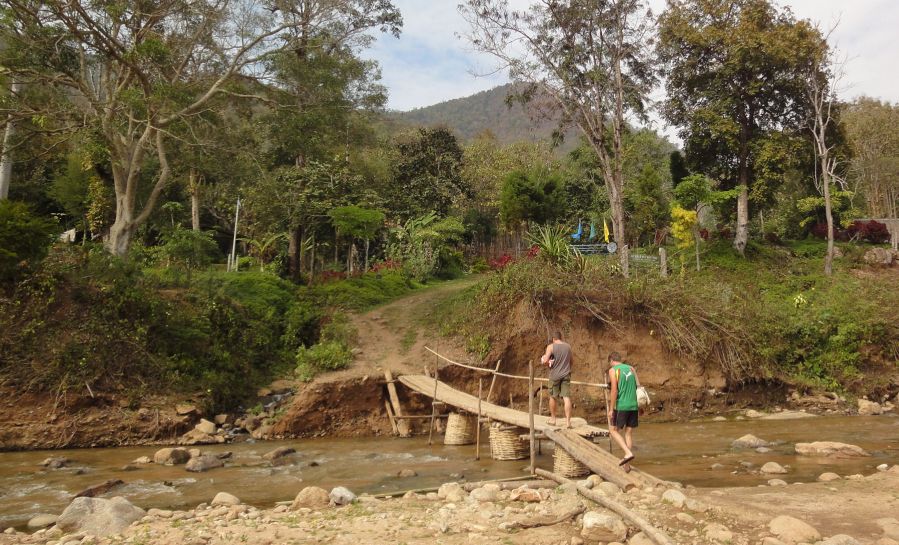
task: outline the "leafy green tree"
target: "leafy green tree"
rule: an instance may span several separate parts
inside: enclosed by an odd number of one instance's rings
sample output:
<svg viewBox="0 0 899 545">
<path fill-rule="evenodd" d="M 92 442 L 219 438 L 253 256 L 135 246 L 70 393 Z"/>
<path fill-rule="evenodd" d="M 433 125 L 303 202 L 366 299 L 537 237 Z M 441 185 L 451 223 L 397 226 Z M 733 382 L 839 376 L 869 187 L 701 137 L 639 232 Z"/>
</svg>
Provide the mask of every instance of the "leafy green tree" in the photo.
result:
<svg viewBox="0 0 899 545">
<path fill-rule="evenodd" d="M 187 271 L 189 282 L 191 272 L 196 270 L 203 269 L 222 257 L 219 249 L 211 233 L 186 229 L 180 225 L 177 225 L 163 235 L 163 242 L 159 249 L 160 255 L 168 264 Z"/>
<path fill-rule="evenodd" d="M 352 239 L 357 238 L 365 240 L 364 271 L 368 271 L 370 240 L 376 236 L 378 231 L 383 225 L 385 217 L 383 211 L 355 206 L 345 206 L 332 209 L 328 214 L 338 232 L 351 237 L 348 253 L 348 272 L 352 273 L 353 260 L 352 260 L 354 244 Z"/>
<path fill-rule="evenodd" d="M 818 33 L 807 21 L 797 21 L 788 9 L 780 10 L 768 0 L 677 0 L 670 3 L 660 19 L 659 57 L 666 67 L 668 95 L 663 107 L 663 116 L 671 123 L 680 127 L 688 161 L 693 170 L 705 173 L 740 191 L 736 209 L 737 225 L 734 246 L 740 253 L 744 252 L 749 236 L 749 195 L 755 176 L 758 149 L 771 135 L 787 127 L 800 127 L 807 103 L 801 69 L 814 57 L 820 45 Z"/>
<path fill-rule="evenodd" d="M 391 238 L 388 248 L 388 257 L 403 264 L 403 271 L 409 278 L 419 281 L 427 280 L 436 270 L 442 248 L 461 242 L 465 230 L 461 221 L 455 217 L 441 218 L 433 211 L 420 217 L 407 220 L 400 225 L 391 229 Z"/>
<path fill-rule="evenodd" d="M 389 0 L 355 0 L 268 2 L 252 6 L 242 2 L 211 3 L 182 0 L 162 0 L 150 6 L 140 3 L 103 3 L 62 0 L 2 3 L 4 25 L 0 25 L 0 63 L 24 86 L 52 89 L 57 95 L 51 107 L 34 113 L 33 117 L 44 116 L 56 131 L 96 130 L 109 155 L 116 201 L 116 218 L 109 231 L 108 248 L 114 255 L 125 255 L 137 229 L 148 220 L 173 174 L 169 159 L 171 135 L 179 125 L 187 126 L 219 97 L 264 99 L 252 86 L 268 75 L 265 64 L 276 55 L 305 48 L 303 29 L 312 21 L 320 31 L 347 32 L 365 42 L 372 28 L 397 31 L 402 19 Z M 144 173 L 147 161 L 154 156 L 158 166 L 149 184 Z M 151 187 L 145 198 L 138 199 L 146 186 Z M 24 107 L 34 109 L 45 105 L 36 103 Z"/>
<path fill-rule="evenodd" d="M 5 199 L 0 201 L 0 281 L 5 283 L 14 281 L 19 275 L 32 267 L 46 255 L 49 247 L 58 231 L 58 227 L 55 221 L 34 214 L 25 203 Z"/>
<path fill-rule="evenodd" d="M 863 197 L 869 218 L 899 218 L 899 133 L 896 129 L 899 124 L 899 104 L 863 97 L 847 105 L 841 116 L 850 144 L 852 152 L 849 174 L 849 181 L 858 188 L 857 193 Z"/>
<path fill-rule="evenodd" d="M 626 242 L 624 196 L 624 153 L 623 138 L 627 116 L 645 117 L 645 100 L 655 81 L 655 75 L 648 49 L 652 42 L 650 36 L 652 21 L 642 0 L 570 0 L 533 3 L 523 10 L 513 8 L 508 0 L 469 0 L 459 7 L 473 29 L 469 39 L 474 47 L 497 58 L 512 80 L 524 85 L 517 98 L 556 110 L 564 125 L 576 127 L 596 153 L 608 193 L 614 233 L 622 248 L 619 257 L 623 274 L 628 275 L 628 255 Z"/>
<path fill-rule="evenodd" d="M 669 167 L 672 183 L 673 186 L 677 186 L 684 178 L 690 175 L 690 171 L 687 167 L 685 159 L 682 152 L 679 150 L 675 150 L 670 153 L 669 160 Z"/>
<path fill-rule="evenodd" d="M 566 197 L 564 181 L 558 173 L 554 173 L 542 171 L 514 171 L 507 176 L 503 184 L 501 196 L 500 213 L 503 222 L 508 229 L 516 230 L 523 224 L 543 224 L 552 223 L 566 215 Z"/>
<path fill-rule="evenodd" d="M 455 202 L 471 193 L 471 189 L 462 176 L 463 151 L 452 132 L 445 128 L 420 128 L 412 132 L 399 135 L 395 140 L 392 154 L 393 166 L 393 181 L 386 189 L 385 202 L 393 216 L 404 220 L 424 215 L 429 211 L 434 211 L 441 216 L 447 215 Z"/>
</svg>

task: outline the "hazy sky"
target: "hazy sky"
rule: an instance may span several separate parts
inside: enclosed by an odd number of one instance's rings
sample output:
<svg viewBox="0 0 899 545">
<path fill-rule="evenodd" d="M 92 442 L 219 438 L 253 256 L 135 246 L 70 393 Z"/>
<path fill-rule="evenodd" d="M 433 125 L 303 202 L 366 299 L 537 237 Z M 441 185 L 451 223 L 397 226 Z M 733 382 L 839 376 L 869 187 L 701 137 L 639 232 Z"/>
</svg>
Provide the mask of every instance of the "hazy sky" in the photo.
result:
<svg viewBox="0 0 899 545">
<path fill-rule="evenodd" d="M 465 40 L 456 36 L 467 31 L 467 24 L 458 13 L 457 6 L 460 0 L 393 0 L 404 16 L 404 29 L 400 39 L 382 35 L 368 55 L 381 63 L 384 84 L 388 87 L 390 95 L 388 108 L 406 110 L 472 94 L 506 82 L 505 74 L 477 77 L 471 73 L 483 74 L 491 71 L 496 65 L 490 57 L 472 51 Z M 828 28 L 837 18 L 841 21 L 834 38 L 837 46 L 849 59 L 843 95 L 848 98 L 863 95 L 899 102 L 899 0 L 780 0 L 779 4 L 790 6 L 797 17 L 813 19 Z M 664 9 L 665 0 L 648 0 L 655 13 Z M 527 5 L 529 0 L 512 0 L 512 4 Z"/>
</svg>

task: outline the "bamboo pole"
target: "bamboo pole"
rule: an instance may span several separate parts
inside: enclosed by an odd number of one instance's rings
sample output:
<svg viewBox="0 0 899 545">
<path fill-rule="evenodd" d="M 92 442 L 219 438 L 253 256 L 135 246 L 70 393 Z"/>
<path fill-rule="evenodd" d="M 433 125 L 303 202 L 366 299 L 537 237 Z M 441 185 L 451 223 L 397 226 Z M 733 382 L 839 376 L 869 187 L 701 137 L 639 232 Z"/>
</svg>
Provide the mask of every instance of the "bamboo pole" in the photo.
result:
<svg viewBox="0 0 899 545">
<path fill-rule="evenodd" d="M 432 445 L 432 438 L 435 425 L 436 417 L 437 389 L 437 385 L 439 384 L 438 375 L 438 370 L 436 367 L 434 373 L 435 384 L 434 389 L 434 393 L 432 399 L 432 411 L 429 430 L 428 446 Z"/>
<path fill-rule="evenodd" d="M 575 483 L 576 488 L 579 494 L 616 513 L 629 522 L 638 528 L 649 538 L 658 545 L 675 545 L 675 542 L 664 532 L 656 528 L 648 521 L 640 515 L 622 504 L 605 496 L 599 494 Z M 537 469 L 536 474 L 561 484 L 573 483 L 575 482 L 545 470 Z"/>
<path fill-rule="evenodd" d="M 399 435 L 399 430 L 389 401 L 385 399 L 384 401 L 385 407 L 393 432 L 397 435 Z"/>
<path fill-rule="evenodd" d="M 482 390 L 483 384 L 483 379 L 479 379 L 478 400 L 478 412 L 476 420 L 476 453 L 475 460 L 480 460 L 480 444 L 481 420 L 481 414 L 482 416 L 481 407 Z"/>
<path fill-rule="evenodd" d="M 491 398 L 494 387 L 496 381 L 497 373 L 501 364 L 502 360 L 500 358 L 496 364 L 486 398 L 486 402 L 490 403 Z"/>
<path fill-rule="evenodd" d="M 533 360 L 529 360 L 529 410 L 529 419 L 530 465 L 531 475 L 535 475 L 536 465 L 535 435 L 534 414 L 534 395 L 533 391 L 534 377 L 535 372 Z"/>
</svg>

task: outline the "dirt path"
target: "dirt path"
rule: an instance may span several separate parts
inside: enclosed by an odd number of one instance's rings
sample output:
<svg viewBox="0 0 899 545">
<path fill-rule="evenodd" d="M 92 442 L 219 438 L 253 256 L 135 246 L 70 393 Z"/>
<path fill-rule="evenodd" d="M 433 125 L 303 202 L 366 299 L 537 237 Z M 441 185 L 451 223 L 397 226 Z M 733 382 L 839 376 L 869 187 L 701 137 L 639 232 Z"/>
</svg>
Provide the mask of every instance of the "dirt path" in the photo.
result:
<svg viewBox="0 0 899 545">
<path fill-rule="evenodd" d="M 366 376 L 374 377 L 383 375 L 384 369 L 389 369 L 395 374 L 421 373 L 425 366 L 434 369 L 435 357 L 424 349 L 426 345 L 450 357 L 456 356 L 467 360 L 464 348 L 440 335 L 440 325 L 434 322 L 434 307 L 477 283 L 477 276 L 442 283 L 416 291 L 409 295 L 364 313 L 352 316 L 351 320 L 358 333 L 357 354 L 349 369 L 324 375 L 315 380 L 321 384 Z"/>
</svg>

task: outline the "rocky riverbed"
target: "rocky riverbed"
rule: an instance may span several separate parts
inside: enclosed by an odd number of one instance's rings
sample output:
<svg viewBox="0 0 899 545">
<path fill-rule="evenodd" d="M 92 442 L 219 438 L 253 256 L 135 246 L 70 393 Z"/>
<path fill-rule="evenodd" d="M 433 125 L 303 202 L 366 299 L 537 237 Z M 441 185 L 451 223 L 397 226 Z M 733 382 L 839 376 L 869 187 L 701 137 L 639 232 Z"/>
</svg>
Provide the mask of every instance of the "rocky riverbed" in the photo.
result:
<svg viewBox="0 0 899 545">
<path fill-rule="evenodd" d="M 315 487 L 304 487 L 293 501 L 265 510 L 245 504 L 234 494 L 223 492 L 191 510 L 143 510 L 121 498 L 77 498 L 57 519 L 45 518 L 46 527 L 31 534 L 8 529 L 0 535 L 0 544 L 70 545 L 109 544 L 197 545 L 311 543 L 353 544 L 382 543 L 440 543 L 450 545 L 480 543 L 546 545 L 595 543 L 641 545 L 652 544 L 648 536 L 621 517 L 579 494 L 573 483 L 542 488 L 515 487 L 491 483 L 475 487 L 448 482 L 434 491 L 387 499 L 355 494 L 341 486 L 328 491 Z M 787 486 L 776 483 L 763 487 L 728 489 L 697 489 L 672 483 L 653 488 L 633 489 L 626 492 L 594 475 L 579 484 L 639 515 L 679 544 L 792 545 L 798 544 L 841 545 L 862 544 L 899 545 L 899 498 L 899 465 L 867 476 L 827 477 L 826 482 Z M 848 504 L 850 513 L 866 513 L 864 517 L 839 521 L 838 515 Z M 829 509 L 810 509 L 809 504 L 827 504 Z"/>
</svg>

